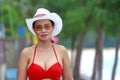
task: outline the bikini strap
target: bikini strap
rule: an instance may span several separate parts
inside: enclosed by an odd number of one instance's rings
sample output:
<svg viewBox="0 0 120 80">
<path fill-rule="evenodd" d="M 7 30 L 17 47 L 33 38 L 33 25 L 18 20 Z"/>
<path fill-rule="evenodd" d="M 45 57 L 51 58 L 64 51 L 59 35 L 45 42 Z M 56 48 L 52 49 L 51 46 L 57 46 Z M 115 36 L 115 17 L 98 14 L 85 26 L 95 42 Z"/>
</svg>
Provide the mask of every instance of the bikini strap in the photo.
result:
<svg viewBox="0 0 120 80">
<path fill-rule="evenodd" d="M 57 60 L 58 63 L 58 59 L 54 46 L 52 45 L 53 50 L 56 58 Z"/>
<path fill-rule="evenodd" d="M 37 46 L 37 44 L 34 49 L 33 61 L 31 62 L 33 63 L 35 58 Z"/>
</svg>

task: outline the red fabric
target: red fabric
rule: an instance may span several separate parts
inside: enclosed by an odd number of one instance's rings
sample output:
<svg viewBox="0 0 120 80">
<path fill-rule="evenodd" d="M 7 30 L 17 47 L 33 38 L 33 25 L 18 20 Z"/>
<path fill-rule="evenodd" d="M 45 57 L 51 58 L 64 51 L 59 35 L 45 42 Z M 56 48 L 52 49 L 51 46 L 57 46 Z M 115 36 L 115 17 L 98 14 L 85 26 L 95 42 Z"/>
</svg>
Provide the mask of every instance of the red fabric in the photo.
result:
<svg viewBox="0 0 120 80">
<path fill-rule="evenodd" d="M 29 78 L 29 80 L 42 80 L 42 79 L 47 79 L 47 78 L 52 80 L 60 80 L 60 77 L 62 73 L 62 68 L 59 62 L 58 62 L 58 59 L 56 54 L 56 52 L 53 46 L 52 46 L 53 49 L 56 57 L 56 56 L 57 62 L 51 66 L 48 70 L 44 70 L 40 65 L 34 63 L 35 54 L 36 54 L 36 47 L 34 51 L 33 61 L 29 68 L 28 68 L 27 74 Z M 37 46 L 36 46 L 37 47 Z"/>
</svg>

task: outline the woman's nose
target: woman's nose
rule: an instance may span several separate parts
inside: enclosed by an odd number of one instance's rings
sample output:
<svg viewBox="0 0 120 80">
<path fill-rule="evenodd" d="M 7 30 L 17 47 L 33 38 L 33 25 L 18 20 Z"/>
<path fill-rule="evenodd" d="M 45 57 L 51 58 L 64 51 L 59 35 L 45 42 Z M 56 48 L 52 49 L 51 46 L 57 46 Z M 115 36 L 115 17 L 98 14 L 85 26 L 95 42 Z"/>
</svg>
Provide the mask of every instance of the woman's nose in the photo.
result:
<svg viewBox="0 0 120 80">
<path fill-rule="evenodd" d="M 43 32 L 46 31 L 45 27 L 42 27 L 41 31 Z"/>
</svg>

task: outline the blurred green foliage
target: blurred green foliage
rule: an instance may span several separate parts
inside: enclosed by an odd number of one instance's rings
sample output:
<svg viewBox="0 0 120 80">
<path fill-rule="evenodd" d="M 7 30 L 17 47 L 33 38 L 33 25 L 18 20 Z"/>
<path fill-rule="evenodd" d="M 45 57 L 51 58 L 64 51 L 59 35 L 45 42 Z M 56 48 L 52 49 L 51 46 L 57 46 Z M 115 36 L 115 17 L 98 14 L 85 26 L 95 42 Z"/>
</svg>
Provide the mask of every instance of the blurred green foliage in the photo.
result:
<svg viewBox="0 0 120 80">
<path fill-rule="evenodd" d="M 89 30 L 96 31 L 97 28 L 99 27 L 103 27 L 108 35 L 113 36 L 117 36 L 118 33 L 120 29 L 119 30 L 120 24 L 119 25 L 120 17 L 120 10 L 119 5 L 120 1 L 118 0 L 108 0 L 110 1 L 102 0 L 40 0 L 34 1 L 36 0 L 4 0 L 4 1 L 0 3 L 1 6 L 0 10 L 3 14 L 3 16 L 0 15 L 0 18 L 2 18 L 3 18 L 3 22 L 2 20 L 2 19 L 0 21 L 0 23 L 4 23 L 6 27 L 8 30 L 7 35 L 12 35 L 17 37 L 17 30 L 19 26 L 26 26 L 25 22 L 25 18 L 32 17 L 34 14 L 37 8 L 42 7 L 49 9 L 52 12 L 56 12 L 62 17 L 64 25 L 63 26 L 63 30 L 61 34 L 59 35 L 62 37 L 70 37 L 74 35 L 80 35 L 85 28 L 87 23 L 86 24 L 87 19 L 89 22 L 89 23 L 87 26 L 89 26 Z M 89 16 L 92 18 L 88 19 Z M 27 31 L 27 28 L 26 29 Z"/>
</svg>

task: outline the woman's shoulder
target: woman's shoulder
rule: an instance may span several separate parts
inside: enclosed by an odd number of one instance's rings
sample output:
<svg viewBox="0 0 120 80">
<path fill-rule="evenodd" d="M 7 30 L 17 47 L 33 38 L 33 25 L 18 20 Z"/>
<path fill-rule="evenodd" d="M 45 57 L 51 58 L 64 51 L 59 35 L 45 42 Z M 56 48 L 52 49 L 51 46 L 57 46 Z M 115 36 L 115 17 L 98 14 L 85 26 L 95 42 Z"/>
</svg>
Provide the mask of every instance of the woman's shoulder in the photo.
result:
<svg viewBox="0 0 120 80">
<path fill-rule="evenodd" d="M 58 51 L 60 51 L 58 52 L 64 56 L 68 53 L 68 52 L 65 46 L 57 44 L 55 44 L 55 46 L 57 50 Z"/>
<path fill-rule="evenodd" d="M 58 49 L 62 51 L 66 51 L 67 50 L 65 46 L 58 44 L 53 45 Z"/>
<path fill-rule="evenodd" d="M 26 47 L 23 49 L 21 53 L 24 55 L 28 55 L 32 52 L 33 52 L 35 45 L 31 45 L 33 46 Z"/>
<path fill-rule="evenodd" d="M 55 44 L 56 50 L 57 48 L 58 54 L 62 57 L 60 58 L 65 59 L 69 57 L 67 48 L 65 46 L 57 44 Z"/>
</svg>

